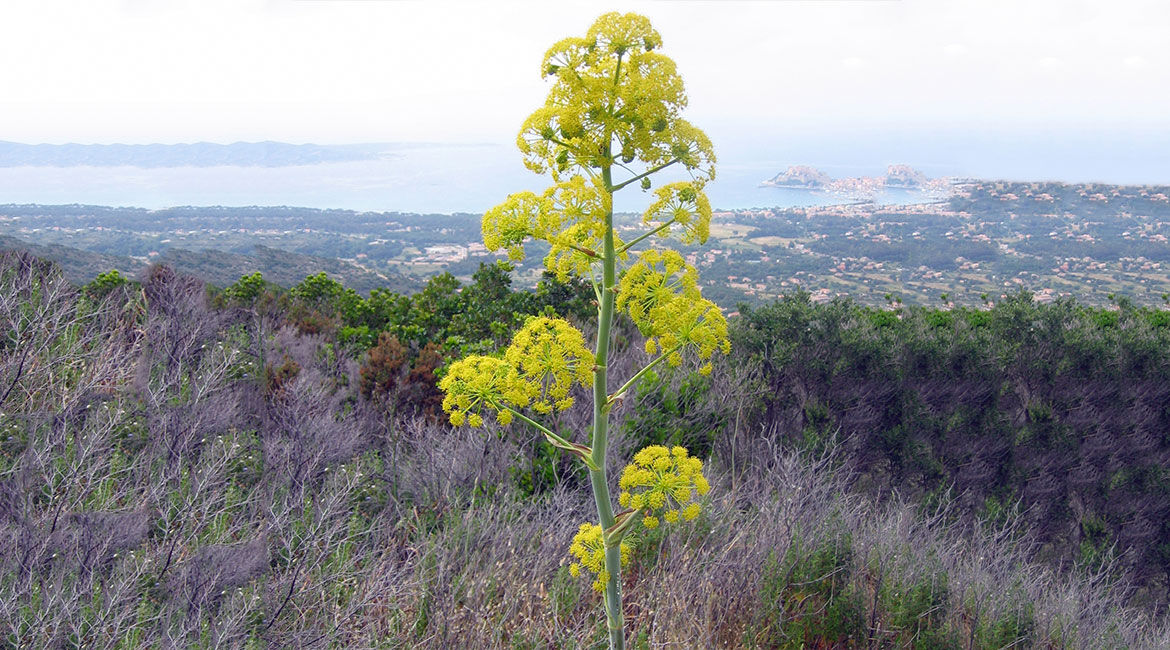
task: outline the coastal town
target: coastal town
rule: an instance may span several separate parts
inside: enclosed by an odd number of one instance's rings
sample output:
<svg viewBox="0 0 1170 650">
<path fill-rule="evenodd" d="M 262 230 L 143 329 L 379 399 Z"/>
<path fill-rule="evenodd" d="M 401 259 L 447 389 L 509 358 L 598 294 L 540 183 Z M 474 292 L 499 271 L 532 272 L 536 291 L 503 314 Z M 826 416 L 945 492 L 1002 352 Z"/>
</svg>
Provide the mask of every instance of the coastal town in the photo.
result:
<svg viewBox="0 0 1170 650">
<path fill-rule="evenodd" d="M 1075 294 L 1081 302 L 1106 305 L 1123 297 L 1141 304 L 1162 305 L 1170 287 L 1170 187 L 940 179 L 928 179 L 905 166 L 891 166 L 885 177 L 833 180 L 808 167 L 794 167 L 768 181 L 778 191 L 815 191 L 842 198 L 838 205 L 714 211 L 707 244 L 679 246 L 689 262 L 699 268 L 705 294 L 728 308 L 805 290 L 818 302 L 846 296 L 867 304 L 990 305 L 1005 294 L 1026 290 L 1043 302 Z M 79 268 L 100 272 L 107 265 L 133 274 L 153 262 L 205 258 L 199 265 L 211 269 L 218 256 L 234 255 L 232 268 L 242 267 L 259 248 L 331 260 L 366 278 L 359 290 L 368 291 L 382 276 L 421 281 L 444 271 L 466 280 L 482 264 L 502 258 L 481 245 L 480 214 L 429 215 L 279 207 L 191 207 L 156 210 L 86 206 L 0 205 L 0 233 L 8 247 L 24 243 L 45 247 L 41 254 L 51 255 L 53 249 L 86 251 L 95 258 Z M 517 286 L 533 285 L 541 278 L 544 249 L 538 242 L 516 269 Z M 638 215 L 618 215 L 619 234 L 633 238 L 641 228 Z M 913 202 L 883 203 L 881 193 L 892 188 L 913 189 Z"/>
</svg>

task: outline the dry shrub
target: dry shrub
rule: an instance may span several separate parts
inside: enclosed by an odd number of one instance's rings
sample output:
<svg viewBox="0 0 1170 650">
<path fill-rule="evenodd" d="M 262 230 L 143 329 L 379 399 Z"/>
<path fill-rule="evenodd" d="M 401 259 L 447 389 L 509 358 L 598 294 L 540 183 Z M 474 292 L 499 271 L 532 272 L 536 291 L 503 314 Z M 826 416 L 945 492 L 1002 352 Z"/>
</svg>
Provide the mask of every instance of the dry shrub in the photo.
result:
<svg viewBox="0 0 1170 650">
<path fill-rule="evenodd" d="M 408 351 L 395 336 L 388 332 L 382 332 L 379 336 L 377 344 L 368 351 L 366 360 L 361 368 L 360 393 L 367 399 L 375 398 L 384 399 L 393 394 L 401 383 L 404 369 L 408 356 Z"/>
<path fill-rule="evenodd" d="M 995 527 L 960 528 L 947 508 L 928 513 L 896 499 L 880 505 L 851 493 L 838 456 L 810 458 L 780 449 L 761 438 L 739 440 L 740 463 L 734 468 L 716 458 L 708 468 L 714 488 L 701 518 L 669 535 L 646 537 L 625 585 L 626 614 L 635 638 L 651 647 L 817 646 L 817 640 L 783 636 L 794 630 L 823 629 L 819 622 L 785 620 L 786 612 L 769 608 L 768 594 L 779 575 L 767 567 L 800 571 L 776 559 L 792 558 L 799 564 L 822 548 L 839 549 L 836 568 L 799 585 L 813 599 L 818 580 L 829 580 L 852 593 L 857 627 L 846 640 L 819 647 L 901 647 L 928 642 L 931 633 L 963 647 L 1039 646 L 1089 648 L 1163 648 L 1170 638 L 1166 625 L 1123 607 L 1120 586 L 1104 576 L 1059 576 L 1028 561 L 1034 543 L 1020 532 L 1019 520 Z M 572 579 L 565 570 L 567 545 L 580 522 L 591 517 L 590 503 L 579 494 L 556 489 L 534 503 L 517 501 L 501 490 L 484 498 L 459 501 L 450 488 L 483 480 L 454 472 L 438 487 L 414 492 L 425 501 L 438 497 L 462 504 L 429 512 L 408 508 L 400 524 L 407 532 L 392 582 L 415 583 L 417 591 L 398 593 L 397 609 L 380 611 L 375 625 L 401 644 L 416 647 L 605 647 L 604 623 L 586 581 Z M 477 457 L 488 449 L 449 440 L 444 451 L 425 452 L 423 458 L 448 456 L 444 466 L 467 453 Z M 924 615 L 932 627 L 904 619 L 915 598 L 936 599 Z M 441 430 L 416 428 L 414 450 L 431 449 L 423 438 L 451 435 Z"/>
<path fill-rule="evenodd" d="M 569 577 L 567 547 L 579 524 L 595 516 L 577 465 L 563 462 L 556 487 L 524 499 L 510 471 L 541 443 L 520 429 L 453 430 L 420 416 L 388 418 L 359 397 L 359 368 L 325 337 L 285 328 L 268 335 L 258 321 L 208 309 L 202 285 L 164 269 L 153 269 L 142 285 L 147 312 L 124 309 L 132 295 L 81 313 L 76 292 L 56 283 L 53 269 L 6 256 L 0 278 L 24 282 L 16 295 L 43 296 L 39 331 L 22 320 L 19 301 L 0 302 L 0 315 L 38 348 L 37 363 L 20 370 L 25 347 L 0 347 L 0 370 L 8 392 L 0 425 L 0 645 L 7 647 L 267 647 L 580 648 L 605 646 L 605 623 L 587 581 Z M 738 417 L 719 435 L 706 471 L 714 486 L 700 518 L 665 535 L 644 535 L 624 588 L 634 647 L 907 647 L 913 645 L 1170 648 L 1166 623 L 1124 608 L 1125 588 L 1105 569 L 1094 575 L 1058 575 L 1031 562 L 1036 546 L 1009 517 L 1001 526 L 958 526 L 948 509 L 927 512 L 895 498 L 879 504 L 851 493 L 839 456 L 804 457 L 741 429 Z M 736 412 L 752 398 L 749 380 L 718 381 L 710 399 Z M 277 392 L 266 392 L 256 357 L 297 364 Z M 589 417 L 584 399 L 555 423 L 583 438 Z M 615 429 L 615 462 L 638 444 Z M 629 398 L 615 408 L 618 418 L 639 407 Z M 56 353 L 77 364 L 53 366 Z M 831 599 L 849 597 L 845 610 Z"/>
</svg>

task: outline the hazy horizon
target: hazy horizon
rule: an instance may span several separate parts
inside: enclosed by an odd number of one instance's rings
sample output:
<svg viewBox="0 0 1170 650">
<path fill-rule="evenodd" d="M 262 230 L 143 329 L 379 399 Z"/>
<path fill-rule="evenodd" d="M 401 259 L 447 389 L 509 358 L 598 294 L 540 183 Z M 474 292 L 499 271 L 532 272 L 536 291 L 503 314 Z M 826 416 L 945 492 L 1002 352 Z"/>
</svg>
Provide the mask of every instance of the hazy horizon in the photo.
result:
<svg viewBox="0 0 1170 650">
<path fill-rule="evenodd" d="M 320 1 L 255 0 L 154 3 L 132 0 L 61 1 L 0 6 L 0 56 L 27 64 L 0 67 L 0 140 L 27 143 L 101 143 L 278 142 L 327 144 L 426 143 L 439 151 L 484 146 L 469 159 L 420 160 L 417 166 L 362 168 L 346 179 L 344 167 L 320 167 L 312 174 L 199 173 L 185 181 L 172 172 L 33 172 L 21 167 L 0 169 L 0 203 L 59 198 L 78 203 L 104 197 L 124 205 L 224 204 L 224 199 L 252 198 L 276 205 L 336 201 L 395 209 L 485 208 L 512 191 L 543 188 L 545 182 L 523 171 L 513 144 L 515 132 L 548 91 L 538 65 L 547 47 L 563 37 L 581 34 L 602 10 L 635 11 L 647 15 L 664 38 L 663 53 L 675 59 L 691 100 L 685 117 L 707 132 L 717 148 L 719 178 L 709 187 L 715 205 L 738 206 L 760 195 L 753 186 L 793 164 L 809 164 L 836 176 L 880 173 L 888 163 L 910 164 L 930 175 L 1129 184 L 1170 183 L 1170 54 L 1165 42 L 1170 5 L 1149 0 L 997 2 L 966 0 L 853 0 L 794 2 L 617 2 L 600 8 L 596 3 Z M 407 197 L 412 179 L 423 184 Z"/>
<path fill-rule="evenodd" d="M 445 3 L 249 0 L 155 3 L 132 0 L 11 3 L 0 9 L 0 56 L 27 63 L 0 68 L 0 140 L 27 142 L 188 142 L 192 141 L 375 142 L 411 140 L 450 142 L 510 140 L 524 117 L 542 102 L 547 88 L 539 76 L 540 59 L 552 42 L 582 33 L 601 11 L 635 11 L 647 15 L 664 38 L 663 53 L 676 60 L 691 99 L 686 117 L 699 126 L 725 122 L 740 136 L 764 129 L 923 128 L 1111 130 L 1135 128 L 1156 133 L 1170 133 L 1170 48 L 1164 47 L 1170 6 L 1152 0 L 995 2 L 947 0 L 792 2 L 570 2 L 542 5 L 521 2 Z"/>
<path fill-rule="evenodd" d="M 41 167 L 0 165 L 0 203 L 83 204 L 161 208 L 183 205 L 287 205 L 300 207 L 429 213 L 482 212 L 514 191 L 544 189 L 548 180 L 526 171 L 512 142 L 420 143 L 386 143 L 393 153 L 384 159 L 294 166 Z M 843 202 L 843 198 L 759 187 L 760 183 L 794 165 L 810 165 L 835 178 L 882 175 L 889 164 L 907 164 L 931 177 L 969 177 L 1023 181 L 1100 182 L 1115 184 L 1170 184 L 1170 135 L 1117 130 L 1108 134 L 1051 130 L 975 131 L 964 129 L 906 131 L 875 129 L 764 135 L 759 138 L 730 137 L 717 123 L 710 129 L 719 159 L 717 178 L 707 187 L 714 206 L 721 209 L 815 205 Z M 636 192 L 619 197 L 619 210 L 640 211 L 645 200 Z M 898 195 L 898 203 L 914 198 Z"/>
</svg>

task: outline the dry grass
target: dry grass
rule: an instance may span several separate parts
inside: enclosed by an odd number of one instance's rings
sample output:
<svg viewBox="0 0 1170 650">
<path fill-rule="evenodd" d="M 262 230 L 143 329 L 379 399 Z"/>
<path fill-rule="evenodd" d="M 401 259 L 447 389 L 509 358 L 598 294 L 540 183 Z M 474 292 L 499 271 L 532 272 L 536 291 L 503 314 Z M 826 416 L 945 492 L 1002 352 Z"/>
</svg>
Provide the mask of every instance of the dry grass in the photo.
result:
<svg viewBox="0 0 1170 650">
<path fill-rule="evenodd" d="M 567 547 L 579 524 L 596 516 L 582 476 L 561 458 L 559 485 L 528 497 L 515 477 L 531 458 L 533 438 L 519 431 L 453 430 L 421 420 L 390 420 L 357 397 L 357 368 L 324 338 L 300 335 L 259 319 L 208 309 L 200 285 L 168 273 L 153 273 L 139 294 L 118 293 L 106 309 L 80 311 L 76 296 L 27 264 L 5 278 L 4 295 L 44 295 L 45 323 L 62 323 L 62 330 L 29 329 L 14 306 L 6 313 L 39 348 L 0 347 L 0 375 L 10 382 L 0 440 L 0 647 L 75 647 L 596 648 L 606 642 L 597 594 L 567 572 Z M 1060 576 L 1030 563 L 1032 544 L 1015 526 L 960 528 L 945 509 L 927 514 L 895 498 L 878 505 L 852 493 L 835 457 L 809 458 L 774 446 L 731 420 L 706 468 L 713 487 L 701 517 L 668 533 L 645 534 L 623 586 L 633 647 L 1170 647 L 1166 626 L 1122 607 L 1124 588 L 1106 576 Z M 263 360 L 288 358 L 300 368 L 273 388 L 264 375 Z M 707 398 L 735 410 L 745 382 L 729 380 Z M 587 419 L 584 403 L 558 422 L 567 431 L 581 431 Z M 617 428 L 614 459 L 627 457 L 638 442 Z M 631 398 L 618 408 L 620 418 L 638 408 Z M 79 362 L 53 366 L 54 354 Z"/>
</svg>

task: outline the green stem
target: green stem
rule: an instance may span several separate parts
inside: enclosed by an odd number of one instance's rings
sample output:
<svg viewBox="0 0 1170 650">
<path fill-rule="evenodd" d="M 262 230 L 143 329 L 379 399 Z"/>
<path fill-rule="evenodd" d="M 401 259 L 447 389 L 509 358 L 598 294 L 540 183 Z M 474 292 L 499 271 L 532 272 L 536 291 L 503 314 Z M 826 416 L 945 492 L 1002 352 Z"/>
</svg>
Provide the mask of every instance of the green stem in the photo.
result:
<svg viewBox="0 0 1170 650">
<path fill-rule="evenodd" d="M 601 290 L 599 287 L 592 265 L 589 270 L 590 272 L 590 282 L 594 292 L 597 303 L 595 304 L 600 305 L 602 298 Z"/>
<path fill-rule="evenodd" d="M 622 254 L 637 244 L 667 228 L 678 220 L 673 218 L 671 220 L 664 223 L 652 230 L 623 245 L 622 247 L 617 250 L 617 254 Z"/>
<path fill-rule="evenodd" d="M 492 404 L 497 408 L 508 411 L 517 418 L 534 427 L 544 434 L 549 443 L 555 447 L 565 450 L 579 457 L 590 469 L 594 469 L 590 448 L 583 445 L 572 443 L 538 422 L 507 406 Z"/>
<path fill-rule="evenodd" d="M 652 361 L 640 370 L 633 376 L 617 391 L 608 397 L 607 402 L 607 406 L 611 406 L 613 402 L 617 399 L 638 382 L 643 375 L 651 370 L 671 354 L 681 349 L 682 345 L 676 345 L 671 349 Z"/>
<path fill-rule="evenodd" d="M 613 528 L 604 531 L 605 537 L 605 543 L 608 545 L 618 545 L 620 550 L 620 544 L 629 530 L 637 524 L 639 520 L 637 518 L 643 511 L 638 511 L 628 510 L 617 515 L 616 520 L 617 522 Z"/>
<path fill-rule="evenodd" d="M 612 323 L 614 314 L 616 272 L 616 252 L 614 242 L 612 200 L 606 215 L 603 253 L 602 294 L 599 309 L 598 331 L 596 347 L 594 382 L 594 418 L 592 448 L 594 469 L 590 469 L 590 479 L 602 530 L 614 527 L 615 521 L 606 473 L 606 460 L 609 408 L 607 401 L 608 357 Z M 624 650 L 624 620 L 622 612 L 620 546 L 607 546 L 605 553 L 609 579 L 604 592 L 606 614 L 611 650 Z M 605 190 L 612 195 L 612 166 L 608 163 L 601 166 Z M 608 147 L 603 157 L 608 158 Z"/>
<path fill-rule="evenodd" d="M 568 242 L 556 242 L 583 254 L 592 259 L 600 258 L 600 255 L 594 251 Z"/>
<path fill-rule="evenodd" d="M 612 186 L 611 191 L 615 192 L 620 190 L 632 183 L 640 180 L 666 168 L 682 160 L 679 158 L 675 158 L 667 162 L 659 165 L 633 177 L 621 183 L 616 186 Z"/>
</svg>

